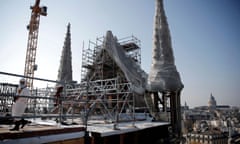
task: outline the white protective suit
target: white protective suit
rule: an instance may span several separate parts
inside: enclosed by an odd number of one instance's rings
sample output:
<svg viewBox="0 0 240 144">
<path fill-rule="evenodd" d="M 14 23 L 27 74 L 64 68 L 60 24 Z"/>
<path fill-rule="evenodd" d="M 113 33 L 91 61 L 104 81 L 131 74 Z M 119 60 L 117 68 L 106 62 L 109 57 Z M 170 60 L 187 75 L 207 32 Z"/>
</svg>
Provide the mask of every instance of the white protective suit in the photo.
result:
<svg viewBox="0 0 240 144">
<path fill-rule="evenodd" d="M 26 107 L 27 107 L 27 103 L 28 99 L 27 97 L 20 97 L 23 96 L 30 96 L 30 92 L 28 88 L 27 87 L 23 88 L 19 87 L 17 90 L 17 94 L 15 95 L 19 96 L 15 102 L 13 103 L 12 108 L 12 116 L 22 116 L 25 111 Z M 19 120 L 22 118 L 15 118 L 15 120 Z"/>
</svg>

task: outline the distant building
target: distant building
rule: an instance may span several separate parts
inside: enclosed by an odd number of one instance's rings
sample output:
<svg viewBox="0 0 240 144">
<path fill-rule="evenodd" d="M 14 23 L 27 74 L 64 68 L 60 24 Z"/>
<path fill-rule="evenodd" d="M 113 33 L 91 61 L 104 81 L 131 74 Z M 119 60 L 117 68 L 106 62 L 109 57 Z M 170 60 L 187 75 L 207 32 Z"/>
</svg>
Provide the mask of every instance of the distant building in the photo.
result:
<svg viewBox="0 0 240 144">
<path fill-rule="evenodd" d="M 221 110 L 228 110 L 232 108 L 228 105 L 218 105 L 217 104 L 216 109 Z"/>
<path fill-rule="evenodd" d="M 183 119 L 186 120 L 192 120 L 194 122 L 197 120 L 210 120 L 213 116 L 213 114 L 209 112 L 203 111 L 194 110 L 192 111 L 188 111 L 183 114 Z"/>
<path fill-rule="evenodd" d="M 192 109 L 186 109 L 186 106 L 183 107 L 183 130 L 184 136 L 186 139 L 186 144 L 234 144 L 238 143 L 240 144 L 240 117 L 239 108 L 235 107 L 231 107 L 227 105 L 217 105 L 217 102 L 214 96 L 211 93 L 207 106 L 199 106 Z"/>
<path fill-rule="evenodd" d="M 217 105 L 216 101 L 213 95 L 211 93 L 210 98 L 208 102 L 209 111 L 210 110 L 215 110 Z"/>
<path fill-rule="evenodd" d="M 199 133 L 196 132 L 188 133 L 186 137 L 187 141 L 187 144 L 227 144 L 228 142 L 228 136 L 224 134 L 219 131 L 205 131 L 207 132 Z"/>
</svg>

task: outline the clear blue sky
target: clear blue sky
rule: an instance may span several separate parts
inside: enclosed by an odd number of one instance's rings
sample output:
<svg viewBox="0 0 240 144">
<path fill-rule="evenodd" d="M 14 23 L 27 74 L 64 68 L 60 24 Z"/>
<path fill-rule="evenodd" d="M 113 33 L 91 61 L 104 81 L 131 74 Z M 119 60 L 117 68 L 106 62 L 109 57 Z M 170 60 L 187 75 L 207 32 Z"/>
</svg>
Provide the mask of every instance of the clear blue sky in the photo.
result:
<svg viewBox="0 0 240 144">
<path fill-rule="evenodd" d="M 176 65 L 185 86 L 182 93 L 182 105 L 186 101 L 191 107 L 202 105 L 206 105 L 211 93 L 215 96 L 218 104 L 226 104 L 240 106 L 240 94 L 238 90 L 240 89 L 240 22 L 240 0 L 165 0 L 164 5 L 171 33 Z M 70 21 L 71 25 L 73 76 L 75 80 L 80 81 L 81 60 L 82 46 L 84 40 L 86 45 L 89 40 L 95 41 L 96 37 L 105 35 L 107 30 L 111 30 L 119 39 L 133 34 L 141 40 L 142 52 L 142 67 L 148 73 L 150 68 L 151 60 L 153 21 L 155 0 L 62 0 L 41 0 L 41 5 L 46 5 L 48 8 L 48 17 L 41 17 L 40 24 L 37 54 L 38 71 L 36 71 L 35 76 L 54 80 L 57 79 L 57 73 L 60 62 L 60 56 L 64 41 L 67 25 Z M 28 8 L 35 3 L 35 0 L 1 0 L 0 5 L 1 12 L 0 17 L 1 21 L 0 26 L 0 71 L 23 74 L 27 44 L 28 34 L 25 26 L 29 23 L 31 10 Z M 0 76 L 0 81 L 6 81 L 6 77 Z"/>
</svg>

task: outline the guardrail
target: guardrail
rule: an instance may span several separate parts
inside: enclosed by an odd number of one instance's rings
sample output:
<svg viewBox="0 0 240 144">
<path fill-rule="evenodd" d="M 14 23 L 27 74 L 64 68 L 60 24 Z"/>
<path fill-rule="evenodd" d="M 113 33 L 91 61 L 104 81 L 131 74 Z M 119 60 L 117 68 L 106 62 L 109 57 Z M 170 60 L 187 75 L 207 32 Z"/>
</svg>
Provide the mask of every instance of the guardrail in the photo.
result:
<svg viewBox="0 0 240 144">
<path fill-rule="evenodd" d="M 75 84 L 70 87 L 69 88 L 69 84 L 58 81 L 33 77 L 34 80 L 42 82 L 47 87 L 43 88 L 33 88 L 30 96 L 22 96 L 28 98 L 29 100 L 28 106 L 24 114 L 23 118 L 32 118 L 34 119 L 39 118 L 43 119 L 52 118 L 58 119 L 60 121 L 67 119 L 72 119 L 78 118 L 84 125 L 90 117 L 94 119 L 98 116 L 102 116 L 100 117 L 107 122 L 107 121 L 117 123 L 123 120 L 135 121 L 135 108 L 134 95 L 131 91 L 131 83 L 118 83 L 117 79 L 110 79 L 93 81 L 87 82 L 83 82 L 79 84 Z M 18 84 L 2 83 L 0 82 L 0 107 L 1 117 L 3 117 L 7 114 L 10 114 L 14 96 L 15 97 Z M 0 72 L 0 80 L 2 76 L 7 77 L 6 79 L 12 77 L 16 78 L 17 83 L 20 78 L 29 78 L 22 75 L 14 74 L 12 73 Z M 55 96 L 56 92 L 55 85 L 60 84 L 64 87 L 59 99 Z M 56 100 L 58 100 L 58 105 L 54 105 Z"/>
<path fill-rule="evenodd" d="M 63 106 L 61 101 L 66 97 L 66 92 L 64 92 L 60 95 L 58 109 L 57 113 L 52 113 L 52 110 L 55 109 L 54 103 L 57 99 L 55 96 L 56 91 L 55 86 L 58 84 L 62 84 L 64 88 L 66 84 L 62 82 L 46 79 L 34 77 L 32 79 L 43 82 L 48 86 L 44 88 L 35 88 L 31 91 L 31 95 L 29 96 L 20 96 L 23 97 L 27 97 L 28 99 L 28 105 L 24 114 L 22 117 L 27 118 L 32 118 L 34 119 L 39 118 L 43 119 L 50 118 L 54 118 L 59 119 L 61 122 L 63 118 L 65 119 L 68 117 L 79 117 L 79 114 L 78 116 L 70 115 L 65 115 L 63 112 Z M 15 84 L 3 82 L 0 81 L 0 115 L 3 119 L 3 117 L 11 115 L 11 107 L 13 103 L 14 98 L 16 95 L 18 84 Z M 25 78 L 31 78 L 22 75 L 4 72 L 0 72 L 0 78 L 2 77 L 1 76 L 11 79 L 12 79 L 13 76 L 17 81 L 20 81 L 16 79 Z M 53 84 L 51 85 L 53 86 L 48 87 L 49 83 Z M 14 118 L 18 118 L 16 117 L 11 117 Z M 65 88 L 64 91 L 66 91 Z"/>
</svg>

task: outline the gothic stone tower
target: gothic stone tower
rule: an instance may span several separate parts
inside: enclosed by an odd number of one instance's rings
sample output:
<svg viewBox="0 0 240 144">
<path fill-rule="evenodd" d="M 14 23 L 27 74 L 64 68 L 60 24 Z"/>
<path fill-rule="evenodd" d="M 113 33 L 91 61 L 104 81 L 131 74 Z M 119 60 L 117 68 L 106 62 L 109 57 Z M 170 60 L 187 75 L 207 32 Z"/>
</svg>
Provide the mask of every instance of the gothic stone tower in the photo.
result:
<svg viewBox="0 0 240 144">
<path fill-rule="evenodd" d="M 65 39 L 61 57 L 60 64 L 58 72 L 58 76 L 57 80 L 63 82 L 68 83 L 72 83 L 73 79 L 72 81 L 72 62 L 71 45 L 71 39 L 70 26 L 70 22 L 67 27 L 67 31 Z"/>
<path fill-rule="evenodd" d="M 155 15 L 154 21 L 153 40 L 152 59 L 152 63 L 150 71 L 148 78 L 148 83 L 147 88 L 149 93 L 153 93 L 155 98 L 154 97 L 154 101 L 160 101 L 164 106 L 164 112 L 166 109 L 166 102 L 164 102 L 166 98 L 170 99 L 171 122 L 173 133 L 176 138 L 181 138 L 181 114 L 180 93 L 183 87 L 180 77 L 175 65 L 173 51 L 171 41 L 170 33 L 166 17 L 163 6 L 163 0 L 156 0 Z M 162 101 L 157 93 L 161 93 L 162 97 Z M 159 102 L 154 102 L 156 106 Z"/>
</svg>

